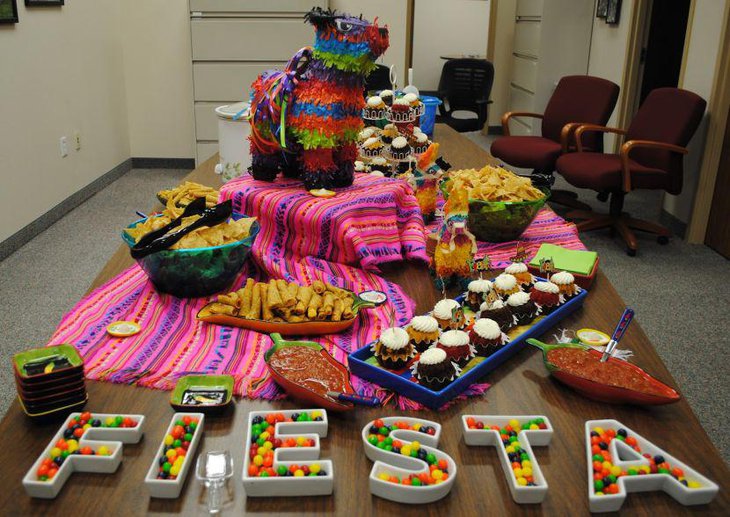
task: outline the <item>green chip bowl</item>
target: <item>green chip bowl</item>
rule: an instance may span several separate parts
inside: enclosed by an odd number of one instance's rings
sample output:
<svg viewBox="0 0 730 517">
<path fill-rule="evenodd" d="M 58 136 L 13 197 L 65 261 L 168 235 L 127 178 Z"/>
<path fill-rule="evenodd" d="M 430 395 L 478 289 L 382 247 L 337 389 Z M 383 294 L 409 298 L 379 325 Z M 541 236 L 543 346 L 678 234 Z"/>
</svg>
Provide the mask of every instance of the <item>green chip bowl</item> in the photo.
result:
<svg viewBox="0 0 730 517">
<path fill-rule="evenodd" d="M 517 202 L 486 201 L 474 199 L 469 199 L 468 230 L 475 235 L 478 241 L 494 243 L 517 240 L 532 222 L 549 197 L 549 192 L 543 191 L 546 196 L 538 200 Z M 445 199 L 448 199 L 448 184 L 451 180 L 446 180 L 440 185 Z"/>
<path fill-rule="evenodd" d="M 252 224 L 249 236 L 243 240 L 218 246 L 188 249 L 162 250 L 136 260 L 159 292 L 167 293 L 180 298 L 193 298 L 207 296 L 223 291 L 230 286 L 242 268 L 260 228 L 257 221 Z M 131 248 L 134 244 L 134 239 L 123 230 L 122 237 L 125 243 Z M 237 220 L 248 216 L 233 212 L 232 219 Z M 127 226 L 130 228 L 146 219 L 141 219 Z"/>
<path fill-rule="evenodd" d="M 200 412 L 208 414 L 221 414 L 231 404 L 234 386 L 234 377 L 231 375 L 224 374 L 222 375 L 187 375 L 179 378 L 171 394 L 170 400 L 170 404 L 176 411 L 187 412 Z M 226 390 L 226 396 L 224 401 L 220 404 L 198 405 L 200 404 L 184 404 L 182 400 L 185 390 L 196 389 L 222 389 Z"/>
</svg>

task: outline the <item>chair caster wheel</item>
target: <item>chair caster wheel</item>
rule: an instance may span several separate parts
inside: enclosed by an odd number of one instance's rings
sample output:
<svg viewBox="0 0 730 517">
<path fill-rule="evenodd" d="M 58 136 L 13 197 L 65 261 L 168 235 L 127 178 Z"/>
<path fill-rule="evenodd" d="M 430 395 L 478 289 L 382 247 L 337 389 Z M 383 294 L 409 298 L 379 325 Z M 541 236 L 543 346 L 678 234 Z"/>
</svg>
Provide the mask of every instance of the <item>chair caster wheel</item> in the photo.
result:
<svg viewBox="0 0 730 517">
<path fill-rule="evenodd" d="M 609 192 L 599 192 L 596 197 L 597 197 L 598 200 L 602 202 L 606 202 L 609 198 L 610 194 Z"/>
<path fill-rule="evenodd" d="M 661 245 L 667 245 L 669 242 L 669 238 L 666 236 L 658 236 L 657 239 L 657 243 Z"/>
<path fill-rule="evenodd" d="M 632 257 L 636 256 L 637 250 L 631 248 L 627 248 L 626 251 L 627 255 L 631 257 Z"/>
</svg>

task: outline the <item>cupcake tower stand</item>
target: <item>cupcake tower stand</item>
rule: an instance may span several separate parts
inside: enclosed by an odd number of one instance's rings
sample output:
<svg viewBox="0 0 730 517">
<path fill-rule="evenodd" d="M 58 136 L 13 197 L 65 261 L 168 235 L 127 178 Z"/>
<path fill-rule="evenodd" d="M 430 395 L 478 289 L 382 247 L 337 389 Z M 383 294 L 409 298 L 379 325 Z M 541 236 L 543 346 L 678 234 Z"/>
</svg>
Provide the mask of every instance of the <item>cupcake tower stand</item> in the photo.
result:
<svg viewBox="0 0 730 517">
<path fill-rule="evenodd" d="M 390 104 L 386 104 L 384 108 L 372 108 L 367 106 L 363 110 L 362 118 L 366 123 L 366 129 L 371 128 L 377 132 L 385 120 L 397 128 L 397 135 L 393 136 L 392 140 L 398 137 L 404 137 L 407 141 L 410 133 L 415 132 L 408 126 L 414 127 L 425 110 L 424 104 L 419 101 L 407 110 L 401 111 L 393 110 L 393 102 L 397 99 L 403 99 L 409 94 L 418 96 L 412 91 L 395 98 L 397 76 L 392 65 L 390 71 L 390 80 L 394 97 Z M 374 153 L 366 149 L 361 140 L 360 145 L 361 158 L 368 160 L 379 156 L 386 159 L 390 167 L 390 176 L 412 171 L 415 166 L 417 153 L 409 144 L 407 154 L 400 158 L 393 155 L 389 145 L 382 146 L 380 151 Z M 428 139 L 424 145 L 424 150 L 431 143 Z M 408 164 L 404 167 L 400 164 Z"/>
</svg>

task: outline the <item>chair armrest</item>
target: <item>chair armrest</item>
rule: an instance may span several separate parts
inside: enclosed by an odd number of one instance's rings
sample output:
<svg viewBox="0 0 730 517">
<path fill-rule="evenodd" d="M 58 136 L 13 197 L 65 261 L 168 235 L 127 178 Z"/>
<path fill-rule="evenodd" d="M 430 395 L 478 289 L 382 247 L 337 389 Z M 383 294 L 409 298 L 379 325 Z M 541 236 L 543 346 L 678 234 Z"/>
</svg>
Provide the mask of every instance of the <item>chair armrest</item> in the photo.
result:
<svg viewBox="0 0 730 517">
<path fill-rule="evenodd" d="M 503 134 L 506 136 L 510 136 L 509 127 L 509 119 L 513 117 L 524 117 L 543 118 L 543 114 L 528 112 L 507 112 L 502 115 L 501 121 L 503 130 Z"/>
<path fill-rule="evenodd" d="M 561 131 L 560 141 L 562 150 L 562 153 L 566 153 L 569 151 L 570 143 L 571 138 L 578 127 L 583 124 L 579 122 L 571 122 L 564 125 Z"/>
<path fill-rule="evenodd" d="M 639 147 L 659 149 L 682 154 L 687 154 L 689 149 L 675 145 L 661 142 L 644 140 L 631 140 L 624 143 L 621 148 L 620 153 L 622 168 L 622 187 L 624 192 L 630 192 L 631 188 L 631 178 L 629 162 L 629 155 L 632 150 Z"/>
<path fill-rule="evenodd" d="M 615 128 L 604 126 L 589 124 L 583 124 L 578 127 L 575 131 L 575 135 L 576 147 L 578 152 L 583 152 L 582 139 L 582 134 L 587 131 L 592 132 L 598 131 L 599 132 L 606 132 L 613 133 L 621 135 L 626 135 L 627 131 L 619 128 Z"/>
</svg>

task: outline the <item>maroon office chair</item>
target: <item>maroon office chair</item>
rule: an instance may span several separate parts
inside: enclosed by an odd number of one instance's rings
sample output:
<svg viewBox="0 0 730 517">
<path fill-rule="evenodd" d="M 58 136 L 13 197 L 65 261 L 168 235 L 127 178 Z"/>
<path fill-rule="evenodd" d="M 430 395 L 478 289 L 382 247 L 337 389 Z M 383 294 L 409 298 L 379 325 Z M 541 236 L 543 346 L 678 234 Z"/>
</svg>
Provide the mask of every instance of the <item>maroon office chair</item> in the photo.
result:
<svg viewBox="0 0 730 517">
<path fill-rule="evenodd" d="M 681 193 L 683 178 L 683 155 L 688 152 L 685 147 L 695 132 L 703 116 L 706 105 L 705 100 L 692 92 L 676 88 L 659 88 L 650 92 L 632 121 L 628 130 L 591 125 L 584 125 L 575 129 L 574 135 L 578 152 L 561 156 L 556 163 L 557 171 L 573 186 L 601 191 L 609 191 L 611 195 L 609 214 L 602 215 L 580 210 L 566 214 L 570 219 L 584 219 L 577 226 L 580 231 L 588 231 L 607 227 L 618 231 L 627 245 L 627 254 L 635 256 L 638 245 L 632 229 L 644 231 L 658 235 L 659 244 L 666 244 L 670 235 L 669 230 L 655 223 L 632 218 L 622 211 L 625 194 L 636 189 L 660 189 L 675 195 Z M 622 146 L 619 154 L 604 154 L 583 152 L 582 143 L 585 132 L 610 132 L 625 136 L 626 141 Z"/>
<path fill-rule="evenodd" d="M 502 122 L 504 136 L 495 140 L 491 146 L 491 154 L 512 166 L 533 169 L 533 181 L 536 185 L 551 186 L 553 181 L 552 176 L 556 161 L 561 154 L 569 151 L 572 131 L 581 124 L 605 125 L 614 109 L 619 93 L 619 86 L 610 81 L 592 76 L 576 75 L 561 78 L 545 109 L 544 114 L 525 112 L 508 112 L 503 115 Z M 542 119 L 541 130 L 542 136 L 510 136 L 509 121 L 511 117 L 530 117 Z M 576 208 L 591 209 L 588 205 L 578 201 L 575 193 L 555 190 L 550 200 Z M 583 143 L 584 147 L 599 152 L 603 152 L 603 135 L 593 133 L 585 135 Z"/>
</svg>

